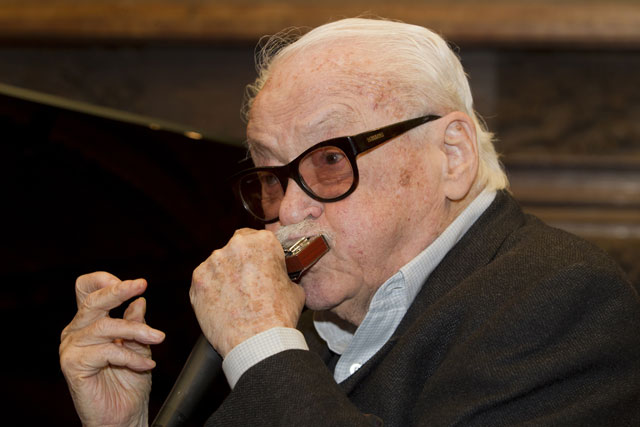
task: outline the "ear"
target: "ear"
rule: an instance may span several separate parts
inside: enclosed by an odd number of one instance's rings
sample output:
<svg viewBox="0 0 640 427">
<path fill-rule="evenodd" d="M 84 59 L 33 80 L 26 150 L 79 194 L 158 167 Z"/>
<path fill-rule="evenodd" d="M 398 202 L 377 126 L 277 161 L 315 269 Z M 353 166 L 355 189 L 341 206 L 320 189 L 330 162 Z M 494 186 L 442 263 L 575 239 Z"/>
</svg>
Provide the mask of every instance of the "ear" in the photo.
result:
<svg viewBox="0 0 640 427">
<path fill-rule="evenodd" d="M 444 117 L 446 121 L 444 136 L 443 150 L 446 157 L 446 161 L 443 172 L 444 176 L 443 184 L 446 197 L 451 200 L 460 200 L 465 197 L 471 188 L 476 178 L 478 169 L 478 151 L 475 126 L 472 120 L 467 114 L 460 112 L 453 112 Z"/>
</svg>

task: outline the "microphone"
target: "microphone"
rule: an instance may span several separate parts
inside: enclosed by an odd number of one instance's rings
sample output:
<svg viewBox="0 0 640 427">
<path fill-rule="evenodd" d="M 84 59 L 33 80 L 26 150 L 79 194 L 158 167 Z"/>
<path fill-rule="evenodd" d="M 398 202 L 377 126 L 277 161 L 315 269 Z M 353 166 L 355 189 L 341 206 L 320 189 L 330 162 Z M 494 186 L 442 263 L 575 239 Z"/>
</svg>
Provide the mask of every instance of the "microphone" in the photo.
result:
<svg viewBox="0 0 640 427">
<path fill-rule="evenodd" d="M 153 422 L 152 427 L 178 427 L 184 425 L 193 413 L 198 403 L 202 400 L 203 396 L 221 372 L 222 368 L 222 359 L 203 335 L 200 335 L 170 393 Z"/>
</svg>

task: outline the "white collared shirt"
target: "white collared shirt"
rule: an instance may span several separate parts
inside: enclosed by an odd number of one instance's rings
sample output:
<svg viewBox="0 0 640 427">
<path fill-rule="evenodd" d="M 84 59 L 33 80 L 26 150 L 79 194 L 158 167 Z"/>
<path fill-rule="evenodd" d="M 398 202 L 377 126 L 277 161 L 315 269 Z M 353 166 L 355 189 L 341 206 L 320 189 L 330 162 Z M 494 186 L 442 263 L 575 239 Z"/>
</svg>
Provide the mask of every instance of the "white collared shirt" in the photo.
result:
<svg viewBox="0 0 640 427">
<path fill-rule="evenodd" d="M 485 190 L 455 219 L 435 241 L 384 283 L 375 293 L 366 316 L 354 333 L 340 328 L 337 324 L 325 319 L 322 312 L 314 312 L 314 325 L 318 333 L 332 351 L 341 355 L 334 372 L 334 378 L 339 384 L 355 372 L 378 351 L 390 338 L 409 308 L 427 278 L 445 256 L 483 213 L 495 198 L 497 192 Z M 289 328 L 272 328 L 245 341 L 231 350 L 223 362 L 223 369 L 232 389 L 241 375 L 253 365 L 270 356 L 287 349 L 298 349 L 309 350 L 304 337 L 299 331 Z"/>
</svg>

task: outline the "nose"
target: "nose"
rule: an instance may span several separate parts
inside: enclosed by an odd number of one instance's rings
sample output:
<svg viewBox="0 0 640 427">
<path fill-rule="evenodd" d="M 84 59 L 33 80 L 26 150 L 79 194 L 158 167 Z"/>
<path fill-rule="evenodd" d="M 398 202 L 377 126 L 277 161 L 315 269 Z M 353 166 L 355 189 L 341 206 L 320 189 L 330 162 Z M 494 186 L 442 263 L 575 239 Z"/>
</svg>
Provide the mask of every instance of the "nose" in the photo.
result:
<svg viewBox="0 0 640 427">
<path fill-rule="evenodd" d="M 308 218 L 313 219 L 317 218 L 323 213 L 323 203 L 313 199 L 302 190 L 294 180 L 289 179 L 286 191 L 280 205 L 279 214 L 279 221 L 281 225 L 287 225 L 296 224 Z"/>
</svg>

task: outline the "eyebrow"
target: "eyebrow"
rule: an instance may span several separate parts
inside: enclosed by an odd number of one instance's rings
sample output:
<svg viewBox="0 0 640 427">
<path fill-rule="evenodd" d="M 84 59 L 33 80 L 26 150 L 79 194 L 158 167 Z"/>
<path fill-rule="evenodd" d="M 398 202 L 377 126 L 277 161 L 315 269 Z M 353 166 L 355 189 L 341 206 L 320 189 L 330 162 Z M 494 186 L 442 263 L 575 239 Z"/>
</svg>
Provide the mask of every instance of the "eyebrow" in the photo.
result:
<svg viewBox="0 0 640 427">
<path fill-rule="evenodd" d="M 305 136 L 310 137 L 319 133 L 326 133 L 331 131 L 340 126 L 349 125 L 360 122 L 361 118 L 352 107 L 345 104 L 340 104 L 342 108 L 332 108 L 308 124 L 304 132 L 302 132 Z M 339 135 L 334 135 L 335 137 L 346 136 L 341 134 Z M 315 141 L 316 143 L 321 141 Z"/>
<path fill-rule="evenodd" d="M 248 138 L 247 137 L 246 142 L 248 150 L 247 157 L 253 159 L 255 164 L 256 158 L 268 158 L 269 156 L 274 157 L 274 153 L 267 147 L 258 141 Z"/>
</svg>

